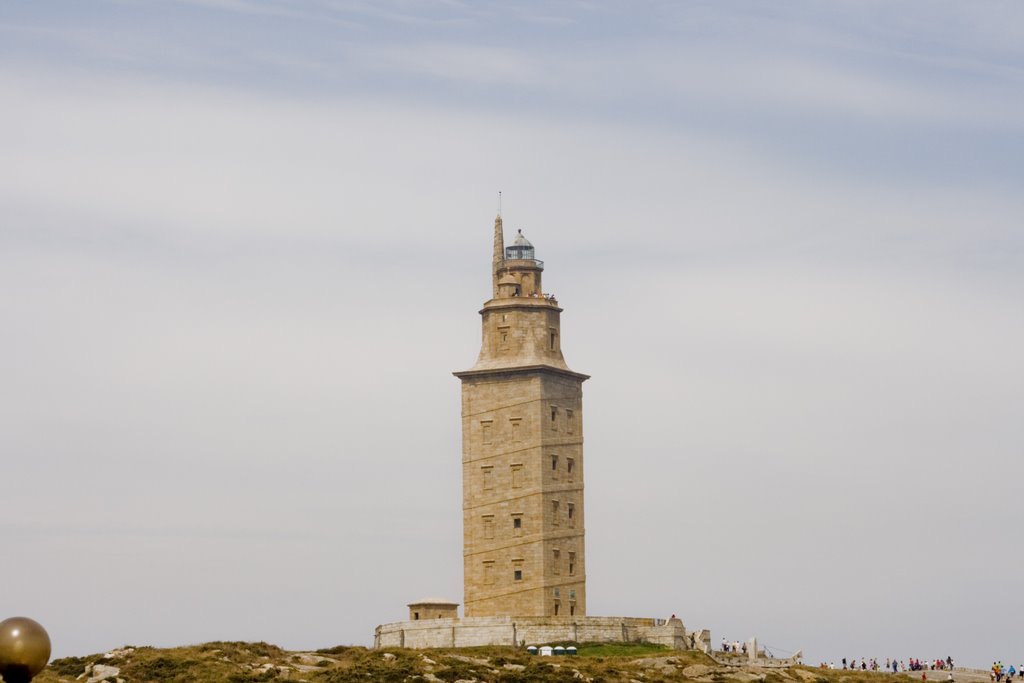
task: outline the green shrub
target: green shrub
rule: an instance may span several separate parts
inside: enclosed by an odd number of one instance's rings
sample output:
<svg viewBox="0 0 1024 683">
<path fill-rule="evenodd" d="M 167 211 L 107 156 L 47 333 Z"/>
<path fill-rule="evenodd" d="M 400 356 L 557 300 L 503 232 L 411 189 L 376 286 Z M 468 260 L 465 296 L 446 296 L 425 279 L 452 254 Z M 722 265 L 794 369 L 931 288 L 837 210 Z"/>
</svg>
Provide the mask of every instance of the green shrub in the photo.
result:
<svg viewBox="0 0 1024 683">
<path fill-rule="evenodd" d="M 315 650 L 316 653 L 328 655 L 329 654 L 343 654 L 354 649 L 365 649 L 358 646 L 339 645 L 328 648 L 323 648 Z"/>
<path fill-rule="evenodd" d="M 84 672 L 85 668 L 91 661 L 95 661 L 95 657 L 91 658 L 83 657 L 67 657 L 54 660 L 48 666 L 59 675 L 76 677 Z"/>
<path fill-rule="evenodd" d="M 166 656 L 158 656 L 152 659 L 133 662 L 125 667 L 122 673 L 132 681 L 153 681 L 157 682 L 172 681 L 188 677 L 192 678 L 189 673 L 201 663 L 190 659 L 177 659 Z"/>
<path fill-rule="evenodd" d="M 276 679 L 279 673 L 277 669 L 272 668 L 260 673 L 238 673 L 232 674 L 227 677 L 227 683 L 261 683 Z"/>
</svg>

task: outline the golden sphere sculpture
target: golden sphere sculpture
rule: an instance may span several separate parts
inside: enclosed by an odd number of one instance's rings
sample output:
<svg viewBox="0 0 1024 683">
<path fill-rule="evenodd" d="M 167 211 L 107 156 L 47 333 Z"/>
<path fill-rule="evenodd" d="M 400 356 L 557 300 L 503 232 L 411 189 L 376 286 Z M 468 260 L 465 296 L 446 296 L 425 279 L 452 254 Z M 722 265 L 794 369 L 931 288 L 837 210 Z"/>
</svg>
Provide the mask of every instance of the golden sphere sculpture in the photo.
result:
<svg viewBox="0 0 1024 683">
<path fill-rule="evenodd" d="M 47 665 L 51 652 L 51 642 L 45 629 L 34 620 L 24 617 L 13 617 L 0 622 L 0 675 L 5 683 L 27 683 Z"/>
</svg>

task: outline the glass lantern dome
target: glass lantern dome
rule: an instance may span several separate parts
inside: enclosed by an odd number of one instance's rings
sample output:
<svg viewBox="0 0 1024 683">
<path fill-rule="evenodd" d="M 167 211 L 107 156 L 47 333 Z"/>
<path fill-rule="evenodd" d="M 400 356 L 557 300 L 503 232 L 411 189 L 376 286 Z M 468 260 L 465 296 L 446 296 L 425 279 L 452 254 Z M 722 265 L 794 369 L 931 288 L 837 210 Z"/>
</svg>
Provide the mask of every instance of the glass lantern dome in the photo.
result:
<svg viewBox="0 0 1024 683">
<path fill-rule="evenodd" d="M 535 252 L 533 245 L 526 239 L 521 230 L 518 230 L 512 245 L 505 248 L 505 258 L 508 260 L 534 260 Z"/>
</svg>

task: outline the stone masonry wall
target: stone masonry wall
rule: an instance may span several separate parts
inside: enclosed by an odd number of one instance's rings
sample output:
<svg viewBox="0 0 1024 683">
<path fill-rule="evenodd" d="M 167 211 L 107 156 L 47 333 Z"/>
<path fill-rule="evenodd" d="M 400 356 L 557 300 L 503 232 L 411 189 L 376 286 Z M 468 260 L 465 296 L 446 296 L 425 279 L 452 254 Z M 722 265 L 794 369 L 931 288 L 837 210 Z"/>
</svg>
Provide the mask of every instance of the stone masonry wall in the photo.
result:
<svg viewBox="0 0 1024 683">
<path fill-rule="evenodd" d="M 677 649 L 684 649 L 688 646 L 684 624 L 678 618 L 663 622 L 647 618 L 623 617 L 471 617 L 460 619 L 441 619 L 429 621 L 408 621 L 385 624 L 377 627 L 374 640 L 374 648 L 400 647 L 418 649 L 502 645 L 513 646 L 562 642 L 649 642 L 661 644 Z"/>
<path fill-rule="evenodd" d="M 516 372 L 491 371 L 483 375 L 463 376 L 463 464 L 464 612 L 468 618 L 510 615 L 579 617 L 586 614 L 582 434 L 582 378 L 542 369 Z"/>
</svg>

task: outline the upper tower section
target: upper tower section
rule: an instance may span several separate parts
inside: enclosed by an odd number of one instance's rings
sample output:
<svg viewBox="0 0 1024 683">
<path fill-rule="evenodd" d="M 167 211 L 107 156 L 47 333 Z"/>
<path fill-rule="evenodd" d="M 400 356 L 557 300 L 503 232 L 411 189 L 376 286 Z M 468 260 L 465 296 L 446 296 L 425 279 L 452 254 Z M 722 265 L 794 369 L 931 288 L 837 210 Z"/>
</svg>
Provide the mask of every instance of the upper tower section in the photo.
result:
<svg viewBox="0 0 1024 683">
<path fill-rule="evenodd" d="M 535 367 L 543 367 L 569 372 L 561 351 L 560 314 L 562 310 L 553 296 L 544 292 L 542 286 L 543 262 L 536 259 L 534 247 L 519 230 L 510 246 L 504 247 L 503 223 L 500 215 L 495 219 L 492 261 L 492 298 L 485 303 L 481 311 L 483 326 L 482 345 L 478 361 L 469 372 Z"/>
</svg>

